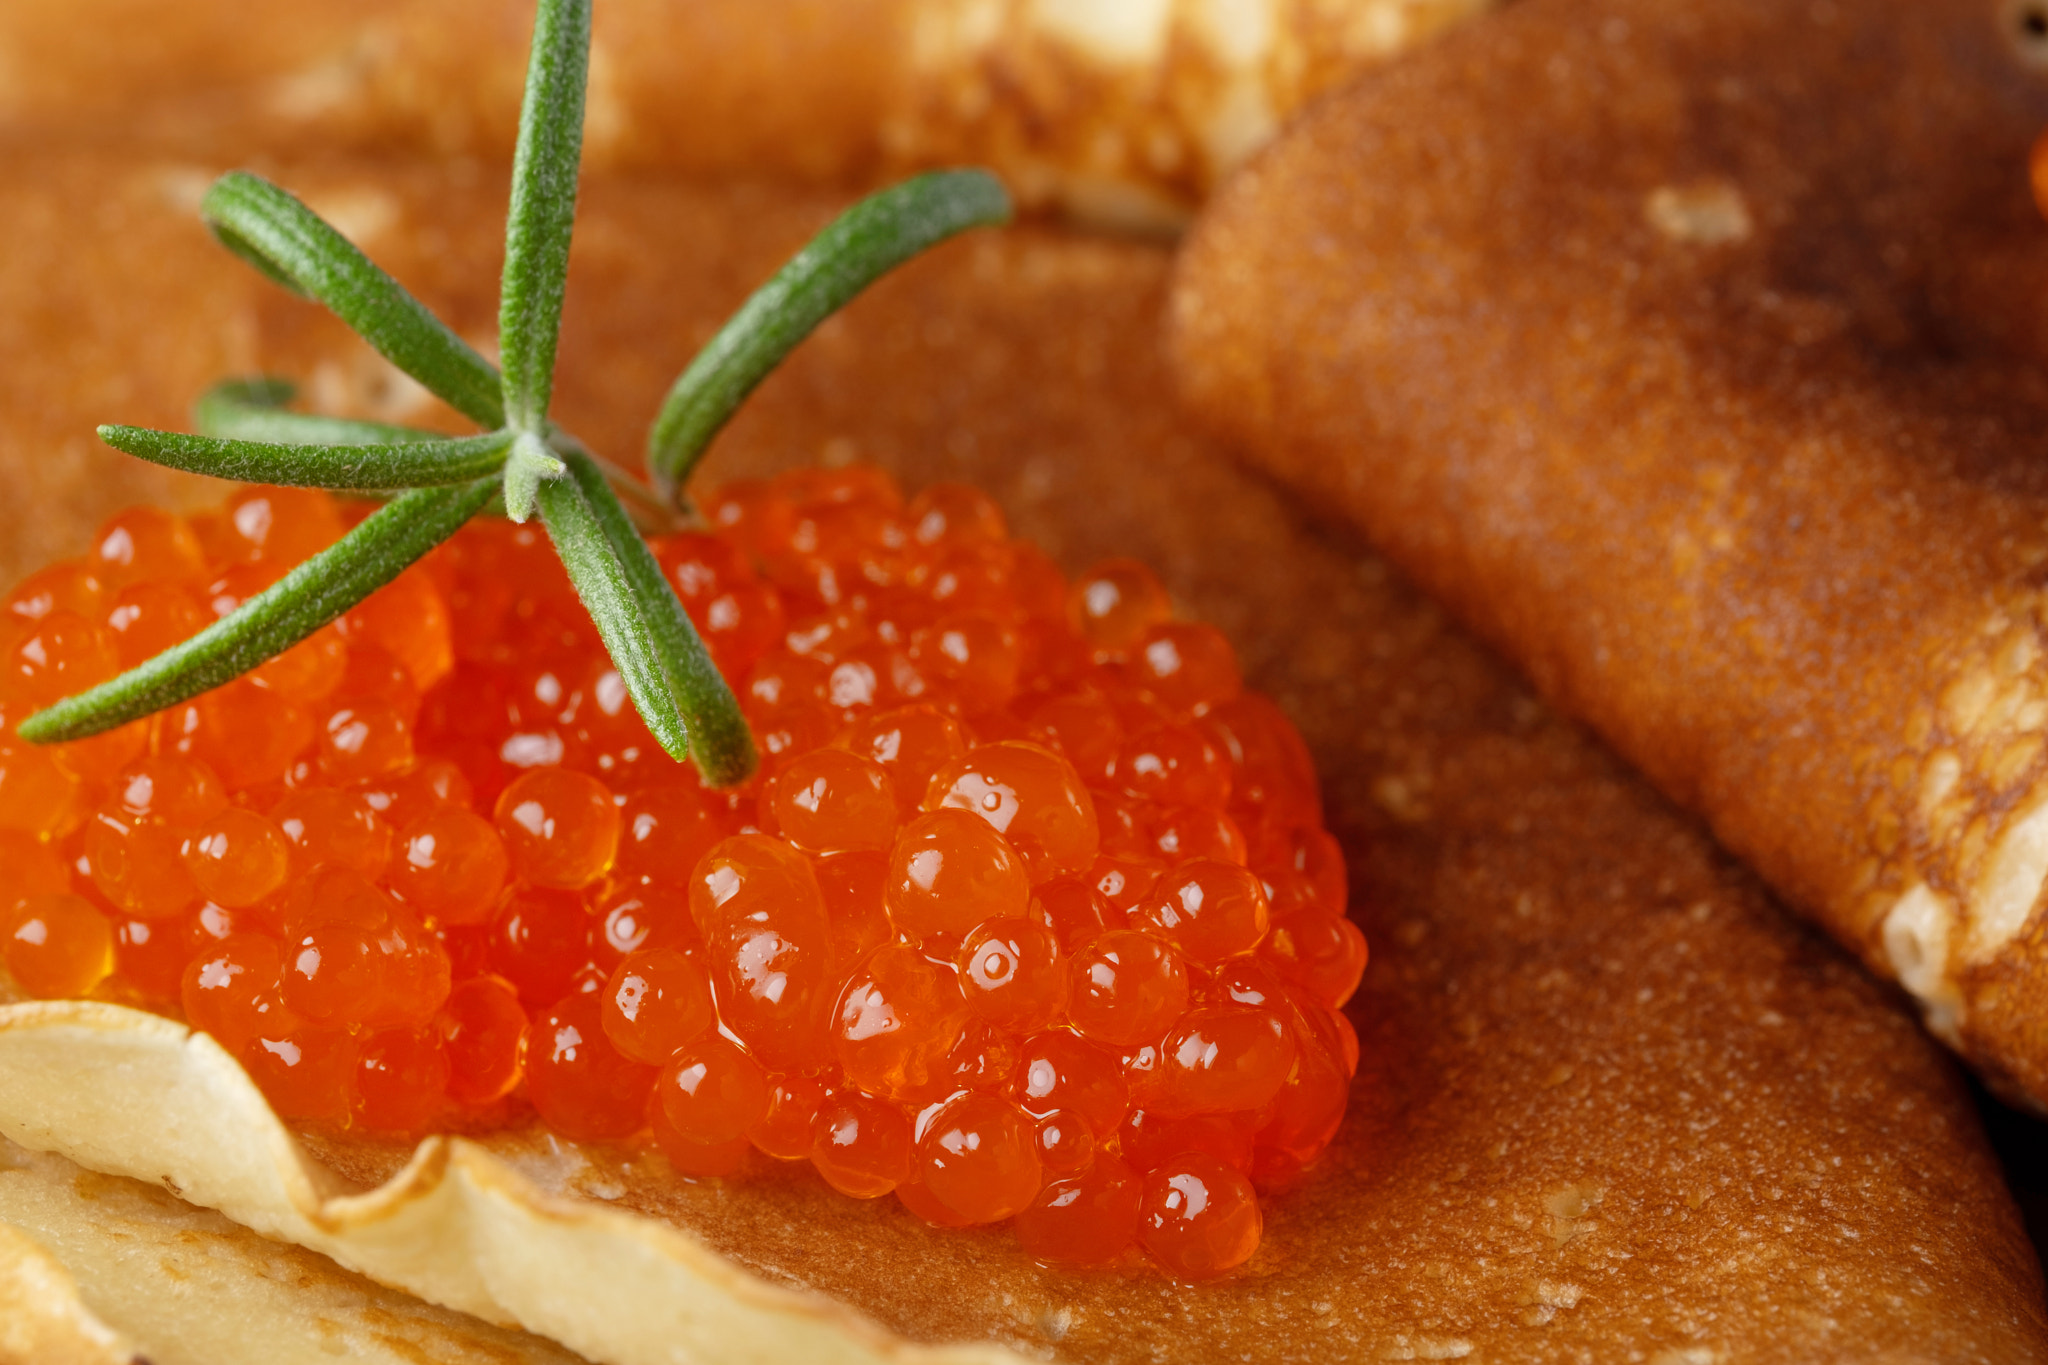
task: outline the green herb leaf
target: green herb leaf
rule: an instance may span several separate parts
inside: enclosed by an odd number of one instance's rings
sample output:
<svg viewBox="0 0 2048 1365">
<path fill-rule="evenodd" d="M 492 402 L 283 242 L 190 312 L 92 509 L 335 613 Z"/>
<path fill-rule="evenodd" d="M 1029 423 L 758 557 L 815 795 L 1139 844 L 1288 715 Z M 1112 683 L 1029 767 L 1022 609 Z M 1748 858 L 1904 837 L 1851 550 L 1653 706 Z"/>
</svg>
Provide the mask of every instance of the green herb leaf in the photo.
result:
<svg viewBox="0 0 2048 1365">
<path fill-rule="evenodd" d="M 450 536 L 495 495 L 498 480 L 490 478 L 459 486 L 409 492 L 372 514 L 335 544 L 297 566 L 281 580 L 199 634 L 106 683 L 66 699 L 22 721 L 20 737 L 39 744 L 85 738 L 180 703 L 240 676 L 294 645 L 353 607 Z"/>
<path fill-rule="evenodd" d="M 659 641 L 578 480 L 565 478 L 546 481 L 537 490 L 538 509 L 558 554 L 643 720 L 667 754 L 681 762 L 689 751 L 689 738 L 674 698 L 674 689 L 661 659 Z"/>
<path fill-rule="evenodd" d="M 295 385 L 281 378 L 259 377 L 251 379 L 226 381 L 211 387 L 194 406 L 194 420 L 200 434 L 219 438 L 296 445 L 384 445 L 440 439 L 437 433 L 403 426 L 287 411 L 284 406 L 296 393 Z"/>
<path fill-rule="evenodd" d="M 523 524 L 533 514 L 538 489 L 542 483 L 560 478 L 565 471 L 563 463 L 540 437 L 522 431 L 514 442 L 503 473 L 503 498 L 507 516 L 514 522 Z"/>
<path fill-rule="evenodd" d="M 969 170 L 925 174 L 859 201 L 829 225 L 742 306 L 672 385 L 649 435 L 647 466 L 661 492 L 671 496 L 739 404 L 817 325 L 885 273 L 946 238 L 973 227 L 1008 222 L 1011 202 L 1000 181 L 985 172 Z"/>
<path fill-rule="evenodd" d="M 734 694 L 719 671 L 652 551 L 632 526 L 597 463 L 578 450 L 563 453 L 570 477 L 580 488 L 625 577 L 651 633 L 669 683 L 672 704 L 680 714 L 689 737 L 690 754 L 707 784 L 716 789 L 744 782 L 758 764 L 749 728 Z"/>
<path fill-rule="evenodd" d="M 285 411 L 282 407 L 295 396 L 296 386 L 282 377 L 262 376 L 221 382 L 206 392 L 195 406 L 195 423 L 202 435 L 292 445 L 380 445 L 445 439 L 439 433 L 403 426 Z M 574 435 L 550 423 L 549 446 L 558 449 L 573 449 L 593 461 L 626 505 L 634 525 L 650 535 L 674 530 L 678 520 L 675 509 L 635 474 L 593 452 Z"/>
<path fill-rule="evenodd" d="M 460 484 L 493 474 L 503 465 L 513 437 L 502 431 L 474 437 L 434 439 L 396 444 L 334 446 L 224 439 L 105 424 L 97 429 L 100 438 L 113 448 L 160 465 L 227 480 L 340 490 L 375 490 Z"/>
<path fill-rule="evenodd" d="M 545 431 L 576 203 L 591 22 L 590 0 L 539 0 L 514 163 L 501 294 L 499 343 L 503 373 L 502 401 L 510 426 L 536 435 Z"/>
<path fill-rule="evenodd" d="M 202 214 L 222 242 L 283 284 L 324 304 L 390 361 L 481 426 L 494 429 L 505 424 L 499 379 L 491 365 L 401 286 L 294 196 L 260 177 L 237 170 L 216 181 L 202 201 Z"/>
</svg>

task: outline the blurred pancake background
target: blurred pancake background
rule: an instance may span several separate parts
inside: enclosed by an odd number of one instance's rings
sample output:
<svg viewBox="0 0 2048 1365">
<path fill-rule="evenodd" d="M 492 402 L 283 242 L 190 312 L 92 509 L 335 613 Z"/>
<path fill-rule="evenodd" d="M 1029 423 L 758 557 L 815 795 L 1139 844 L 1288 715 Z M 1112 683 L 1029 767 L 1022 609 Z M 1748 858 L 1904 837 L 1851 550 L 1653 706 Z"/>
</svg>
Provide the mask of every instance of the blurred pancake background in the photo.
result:
<svg viewBox="0 0 2048 1365">
<path fill-rule="evenodd" d="M 1598 1344 L 1627 1311 L 1709 1319 L 1708 1339 L 1787 1360 L 1825 1329 L 1845 1357 L 1892 1334 L 1939 1330 L 1955 1351 L 2039 1348 L 2040 1289 L 1950 1071 L 1889 1000 L 1600 747 L 1554 713 L 1371 552 L 1275 495 L 1175 408 L 1156 336 L 1170 262 L 1165 246 L 1040 229 L 951 247 L 827 327 L 717 448 L 712 478 L 824 459 L 875 458 L 910 481 L 972 476 L 1070 569 L 1113 550 L 1148 558 L 1187 606 L 1222 626 L 1315 747 L 1377 957 L 1360 1024 L 1388 1061 L 1325 1180 L 1401 1171 L 1363 1244 L 1398 1249 L 1356 1301 L 1297 1303 L 1260 1326 L 1268 1334 L 1356 1322 L 1409 1298 L 1481 1304 L 1479 1325 L 1446 1319 L 1402 1344 L 1414 1354 Z M 0 259 L 0 458 L 14 487 L 0 511 L 0 576 L 74 550 L 100 515 L 140 496 L 187 505 L 219 494 L 97 448 L 93 420 L 182 425 L 192 396 L 218 376 L 267 366 L 299 374 L 316 406 L 404 420 L 434 418 L 418 391 L 212 248 L 190 214 L 199 188 L 229 164 L 276 170 L 473 338 L 495 321 L 495 216 L 528 18 L 524 5 L 294 5 L 290 23 L 265 8 L 18 3 L 0 12 L 8 251 Z M 910 5 L 873 7 L 894 29 L 848 23 L 854 5 L 617 3 L 598 20 L 648 25 L 601 47 L 590 187 L 565 335 L 564 418 L 609 453 L 631 454 L 658 390 L 745 289 L 857 187 L 930 162 L 992 158 L 1039 207 L 1097 226 L 1167 231 L 1299 100 L 1467 7 L 1396 4 L 1130 7 L 1158 21 L 1088 31 L 1128 76 L 1186 48 L 1197 14 L 1262 12 L 1272 22 L 1239 45 L 1267 103 L 1188 107 L 1159 79 L 1131 77 L 1174 132 L 1166 142 L 1069 135 L 1034 92 L 1119 90 L 1115 79 L 1022 79 L 1034 39 L 1008 28 L 1089 5 L 928 5 L 928 24 L 983 22 L 953 78 L 910 83 L 905 37 L 876 57 L 876 32 L 920 33 Z M 649 33 L 748 53 L 749 12 L 789 16 L 753 66 L 660 60 Z M 1359 1282 L 1366 1252 L 1325 1243 L 1327 1283 Z M 1675 1097 L 1690 1079 L 1730 1098 L 1689 1116 Z M 2018 1151 L 2038 1130 L 1993 1107 L 1990 1126 Z M 992 1251 L 970 1253 L 1006 1286 L 1035 1283 Z M 1357 47 L 1273 36 L 1313 20 Z M 869 1311 L 916 1322 L 918 1305 L 878 1300 Z M 1936 1269 L 1902 1265 L 1905 1244 L 1932 1248 Z M 1817 1152 L 1862 1165 L 1840 1185 Z M 315 136 L 340 156 L 293 153 Z M 921 102 L 959 97 L 943 118 Z"/>
<path fill-rule="evenodd" d="M 1219 180 L 1310 98 L 1498 2 L 1486 0 L 614 0 L 596 6 L 585 158 L 589 169 L 713 176 L 774 174 L 820 184 L 870 185 L 912 169 L 973 162 L 999 171 L 1027 206 L 1059 209 L 1096 224 L 1174 231 Z M 510 158 L 525 67 L 530 7 L 499 0 L 314 0 L 252 7 L 213 0 L 12 0 L 0 15 L 0 123 L 35 134 L 237 155 L 317 144 L 329 150 Z"/>
</svg>

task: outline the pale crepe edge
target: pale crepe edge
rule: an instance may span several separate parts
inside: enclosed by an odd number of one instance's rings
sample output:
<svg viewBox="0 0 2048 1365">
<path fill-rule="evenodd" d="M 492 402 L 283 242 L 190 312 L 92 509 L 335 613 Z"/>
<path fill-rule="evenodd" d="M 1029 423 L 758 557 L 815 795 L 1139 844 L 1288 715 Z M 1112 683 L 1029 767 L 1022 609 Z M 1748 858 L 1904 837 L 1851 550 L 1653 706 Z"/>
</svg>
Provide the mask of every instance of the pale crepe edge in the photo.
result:
<svg viewBox="0 0 2048 1365">
<path fill-rule="evenodd" d="M 16 1274 L 20 1301 L 10 1302 L 0 1285 L 0 1365 L 333 1365 L 337 1357 L 361 1365 L 583 1365 L 586 1359 L 549 1339 L 486 1323 L 368 1280 L 314 1251 L 266 1238 L 208 1209 L 181 1201 L 155 1185 L 85 1170 L 55 1153 L 35 1153 L 0 1138 L 0 1278 Z M 52 1344 L 51 1319 L 65 1325 L 68 1343 L 82 1335 L 71 1300 L 120 1337 L 114 1355 L 66 1353 Z M 39 1255 L 68 1273 L 68 1286 L 8 1264 L 7 1233 L 29 1238 Z M 10 1328 L 21 1348 L 10 1355 Z"/>
<path fill-rule="evenodd" d="M 130 1365 L 135 1353 L 83 1304 L 76 1282 L 61 1262 L 20 1230 L 0 1223 L 0 1365 Z"/>
<path fill-rule="evenodd" d="M 0 1006 L 0 1132 L 24 1148 L 58 1153 L 88 1169 L 157 1184 L 263 1234 L 308 1247 L 375 1281 L 490 1322 L 535 1331 L 605 1365 L 674 1365 L 708 1359 L 772 1362 L 806 1359 L 901 1365 L 1020 1365 L 1025 1357 L 990 1343 L 927 1345 L 906 1341 L 830 1298 L 773 1284 L 719 1256 L 686 1230 L 614 1208 L 548 1194 L 488 1149 L 462 1138 L 429 1136 L 397 1175 L 373 1190 L 353 1194 L 303 1150 L 235 1061 L 208 1036 L 157 1015 L 95 1001 L 49 1001 Z"/>
</svg>

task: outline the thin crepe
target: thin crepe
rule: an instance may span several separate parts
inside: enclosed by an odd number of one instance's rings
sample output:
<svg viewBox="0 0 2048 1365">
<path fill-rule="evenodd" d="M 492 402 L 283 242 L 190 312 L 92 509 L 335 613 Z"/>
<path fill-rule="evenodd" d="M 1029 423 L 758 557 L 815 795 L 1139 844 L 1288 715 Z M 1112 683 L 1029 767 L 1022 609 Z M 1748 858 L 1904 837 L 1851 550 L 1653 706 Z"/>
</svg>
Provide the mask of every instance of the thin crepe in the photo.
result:
<svg viewBox="0 0 2048 1365">
<path fill-rule="evenodd" d="M 218 1214 L 182 1202 L 159 1186 L 88 1171 L 56 1155 L 33 1153 L 0 1140 L 0 1365 L 326 1365 L 338 1358 L 369 1365 L 574 1365 L 581 1359 L 551 1341 L 490 1325 L 364 1280 L 320 1255 L 266 1239 Z"/>
<path fill-rule="evenodd" d="M 68 1271 L 18 1228 L 0 1222 L 0 1365 L 131 1365 L 134 1352 L 81 1302 L 76 1283 Z"/>
<path fill-rule="evenodd" d="M 973 161 L 999 170 L 1024 202 L 1132 229 L 1173 230 L 1217 181 L 1312 96 L 1492 5 L 1490 0 L 1058 0 L 609 0 L 596 7 L 586 154 L 592 166 L 719 175 L 777 173 L 837 183 L 867 183 L 909 169 Z M 0 10 L 0 127 L 67 139 L 93 128 L 130 142 L 239 157 L 311 147 L 508 157 L 516 127 L 532 6 L 519 0 L 298 0 L 287 6 L 252 6 L 232 0 L 12 0 Z"/>
<path fill-rule="evenodd" d="M 973 478 L 1066 565 L 1129 553 L 1157 566 L 1185 607 L 1231 634 L 1252 678 L 1296 717 L 1315 751 L 1375 959 L 1354 1011 L 1366 1058 L 1343 1133 L 1303 1188 L 1272 1200 L 1263 1248 L 1241 1275 L 1216 1285 L 1177 1286 L 1149 1270 L 1075 1275 L 1031 1266 L 1006 1230 L 934 1233 L 894 1204 L 838 1197 L 804 1169 L 772 1168 L 729 1182 L 679 1180 L 648 1152 L 568 1148 L 527 1129 L 470 1136 L 459 1162 L 531 1215 L 678 1252 L 652 1268 L 739 1283 L 750 1334 L 715 1346 L 739 1360 L 800 1340 L 805 1359 L 941 1352 L 1097 1361 L 1421 1358 L 1999 1362 L 2048 1354 L 2039 1272 L 1956 1075 L 1903 1012 L 1832 947 L 1786 918 L 1747 875 L 1580 731 L 1560 720 L 1369 553 L 1316 531 L 1173 408 L 1157 335 L 1170 257 L 1150 247 L 1023 230 L 961 241 L 888 281 L 808 342 L 720 440 L 708 479 L 851 456 L 881 461 L 914 486 L 939 477 Z M 237 1201 L 237 1215 L 276 1229 L 312 1221 L 337 1257 L 396 1280 L 408 1243 L 374 1235 L 429 1205 L 402 1195 L 452 1155 L 324 1132 L 276 1145 L 230 1087 L 171 1143 L 157 1117 L 158 1055 L 204 1056 L 154 1019 L 109 1031 L 31 1007 L 0 1029 L 0 1132 L 187 1191 L 299 1187 L 314 1203 Z M 758 187 L 715 190 L 591 179 L 572 272 L 559 395 L 564 421 L 606 451 L 631 451 L 655 400 L 694 342 L 835 207 L 829 199 Z M 159 418 L 108 388 L 120 350 L 172 316 L 196 344 L 227 335 L 271 369 L 333 376 L 317 393 L 390 411 L 402 395 L 310 309 L 185 246 L 193 229 L 151 203 L 158 167 L 46 158 L 23 172 L 45 186 L 93 171 L 136 209 L 120 218 L 133 271 L 173 262 L 178 278 L 131 296 L 127 273 L 33 280 L 27 298 L 69 347 L 110 367 L 0 397 L 0 450 L 37 451 L 19 432 Z M 467 332 L 486 324 L 493 205 L 435 170 L 304 164 L 279 173 L 319 197 L 388 206 L 374 252 Z M 700 1341 L 672 1303 L 649 1297 L 600 1316 L 537 1298 L 498 1305 L 514 1321 L 554 1327 L 593 1360 L 640 1365 L 636 1340 Z M 112 452 L 84 450 L 66 477 L 85 491 L 125 466 Z M 342 1235 L 341 1210 L 382 1210 L 367 1239 Z M 70 230 L 88 259 L 109 261 L 97 227 Z M 459 1261 L 425 1268 L 443 1286 L 480 1273 Z M 132 1086 L 107 1072 L 135 1058 Z"/>
<path fill-rule="evenodd" d="M 2027 6 L 1846 1 L 1818 9 L 1759 0 L 1676 6 L 1649 0 L 1536 0 L 1328 103 L 1271 150 L 1218 201 L 1187 253 L 1174 307 L 1179 369 L 1193 402 L 1285 481 L 1365 530 L 1388 555 L 1525 668 L 1545 696 L 1593 725 L 1788 899 L 1918 1000 L 1928 1022 L 2005 1094 L 2048 1107 L 2048 685 L 2048 464 L 2042 458 L 2048 230 L 2028 199 L 2027 146 L 2048 122 L 2048 42 L 2026 28 Z"/>
</svg>

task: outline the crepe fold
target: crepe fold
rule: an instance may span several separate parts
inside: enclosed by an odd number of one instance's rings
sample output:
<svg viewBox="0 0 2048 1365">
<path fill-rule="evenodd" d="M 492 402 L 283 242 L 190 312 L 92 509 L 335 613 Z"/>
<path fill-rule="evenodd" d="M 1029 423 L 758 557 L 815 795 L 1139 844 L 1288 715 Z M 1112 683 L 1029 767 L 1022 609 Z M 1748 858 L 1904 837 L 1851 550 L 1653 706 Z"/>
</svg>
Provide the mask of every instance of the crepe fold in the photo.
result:
<svg viewBox="0 0 2048 1365">
<path fill-rule="evenodd" d="M 2005 1094 L 2048 1106 L 2048 672 L 2048 388 L 2041 373 L 2048 230 L 2028 200 L 2027 145 L 2048 121 L 2048 70 L 2023 6 L 1727 3 L 1535 0 L 1327 103 L 1223 194 L 1187 251 L 1173 307 L 1178 372 L 1192 402 L 1278 476 L 1350 522 L 1527 672 L 1544 696 L 1592 725 L 1780 892 L 1917 1000 L 1928 1022 Z"/>
<path fill-rule="evenodd" d="M 960 240 L 885 282 L 802 346 L 719 440 L 709 481 L 825 459 L 870 458 L 916 485 L 970 478 L 1070 569 L 1119 553 L 1156 565 L 1185 609 L 1222 627 L 1313 748 L 1375 957 L 1353 1011 L 1365 1058 L 1344 1129 L 1300 1188 L 1272 1198 L 1260 1253 L 1232 1280 L 1186 1287 L 1144 1268 L 1075 1275 L 1030 1264 L 1006 1229 L 934 1233 L 889 1200 L 847 1200 L 803 1169 L 761 1164 L 733 1181 L 691 1181 L 634 1147 L 578 1149 L 521 1126 L 412 1149 L 346 1133 L 281 1131 L 222 1053 L 167 1022 L 98 1005 L 12 1007 L 0 1029 L 0 1133 L 106 1173 L 181 1188 L 274 1235 L 299 1235 L 373 1278 L 560 1336 L 589 1359 L 620 1365 L 679 1359 L 1047 1359 L 1097 1362 L 1436 1359 L 1659 1362 L 2010 1361 L 2048 1354 L 2039 1270 L 1954 1069 L 1895 1003 L 1584 733 L 1555 715 L 1369 551 L 1317 529 L 1175 408 L 1158 335 L 1171 257 L 1151 246 L 1024 230 Z M 320 402 L 395 413 L 409 400 L 332 324 L 220 257 L 193 250 L 153 162 L 24 156 L 22 179 L 47 187 L 90 178 L 122 212 L 62 227 L 100 273 L 52 273 L 24 284 L 23 313 L 93 366 L 32 389 L 0 352 L 0 459 L 10 473 L 48 449 L 26 435 L 107 419 L 154 420 L 155 378 L 110 395 L 121 347 L 173 318 L 194 347 L 233 337 L 245 364 L 310 377 Z M 705 188 L 591 177 L 584 188 L 556 395 L 562 420 L 603 450 L 626 452 L 690 347 L 838 205 L 828 197 L 764 186 Z M 385 204 L 372 252 L 467 334 L 487 325 L 493 206 L 436 168 L 300 163 L 277 174 L 318 201 Z M 633 1252 L 641 1285 L 689 1275 L 722 1287 L 721 1331 L 682 1294 L 582 1299 L 472 1292 L 535 1248 L 598 1238 L 590 1263 Z M 83 543 L 89 495 L 126 464 L 110 451 L 79 450 L 68 531 Z M 444 1213 L 461 1182 L 491 1194 L 499 1234 L 471 1243 Z M 0 186 L 0 233 L 38 230 Z M 90 1240 L 71 1255 L 52 1237 L 44 1245 L 85 1285 Z"/>
<path fill-rule="evenodd" d="M 585 153 L 593 167 L 717 174 L 772 172 L 840 183 L 867 182 L 915 168 L 972 162 L 998 169 L 1024 203 L 1130 229 L 1174 230 L 1219 178 L 1312 96 L 1494 4 L 1491 0 L 853 0 L 607 0 L 596 7 Z M 303 0 L 260 7 L 228 0 L 11 0 L 0 12 L 0 124 L 65 136 L 95 124 L 162 145 L 245 157 L 260 149 L 412 150 L 508 159 L 516 128 L 532 7 L 517 0 Z"/>
<path fill-rule="evenodd" d="M 0 1365 L 322 1365 L 340 1358 L 369 1365 L 575 1365 L 582 1358 L 541 1337 L 496 1327 L 345 1272 L 324 1256 L 267 1239 L 220 1215 L 181 1201 L 158 1185 L 89 1171 L 63 1158 L 0 1141 Z"/>
<path fill-rule="evenodd" d="M 25 1234 L 10 1225 L 0 1224 L 0 1365 L 128 1365 L 134 1358 L 132 1350 L 81 1302 L 77 1286 L 68 1271 Z"/>
</svg>

